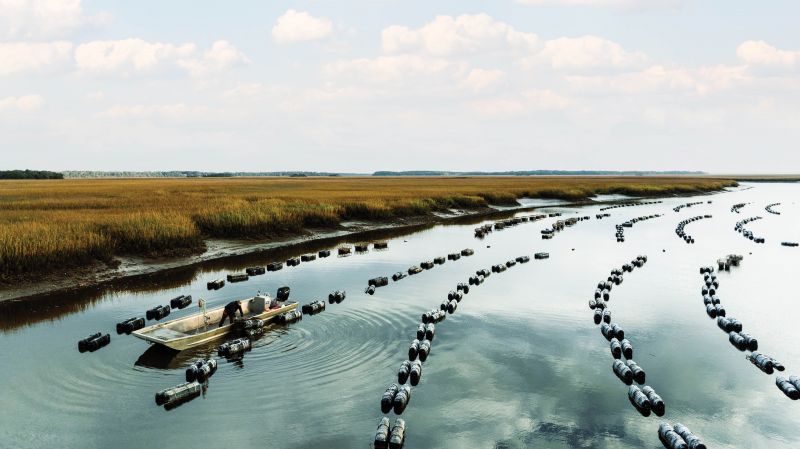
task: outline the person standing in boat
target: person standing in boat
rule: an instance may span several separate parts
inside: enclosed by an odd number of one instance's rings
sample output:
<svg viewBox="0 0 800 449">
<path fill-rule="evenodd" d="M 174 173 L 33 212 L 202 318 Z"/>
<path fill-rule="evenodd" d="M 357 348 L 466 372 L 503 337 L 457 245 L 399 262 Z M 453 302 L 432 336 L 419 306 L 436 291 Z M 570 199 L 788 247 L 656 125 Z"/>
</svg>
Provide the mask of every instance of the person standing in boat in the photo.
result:
<svg viewBox="0 0 800 449">
<path fill-rule="evenodd" d="M 222 327 L 226 319 L 226 318 L 230 318 L 230 323 L 233 324 L 236 312 L 238 311 L 243 318 L 244 314 L 241 305 L 240 300 L 235 300 L 227 304 L 224 309 L 221 320 L 218 327 Z"/>
</svg>

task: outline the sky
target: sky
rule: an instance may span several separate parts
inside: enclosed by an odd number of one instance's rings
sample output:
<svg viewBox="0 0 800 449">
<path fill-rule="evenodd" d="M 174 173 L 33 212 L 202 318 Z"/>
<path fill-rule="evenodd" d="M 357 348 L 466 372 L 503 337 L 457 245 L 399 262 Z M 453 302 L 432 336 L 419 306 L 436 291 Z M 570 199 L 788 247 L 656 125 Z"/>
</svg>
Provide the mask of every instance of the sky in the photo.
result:
<svg viewBox="0 0 800 449">
<path fill-rule="evenodd" d="M 377 170 L 700 170 L 715 173 L 800 173 L 800 3 L 795 0 L 427 0 L 204 1 L 200 0 L 0 0 L 0 169 L 95 170 L 308 171 L 371 172 Z"/>
</svg>

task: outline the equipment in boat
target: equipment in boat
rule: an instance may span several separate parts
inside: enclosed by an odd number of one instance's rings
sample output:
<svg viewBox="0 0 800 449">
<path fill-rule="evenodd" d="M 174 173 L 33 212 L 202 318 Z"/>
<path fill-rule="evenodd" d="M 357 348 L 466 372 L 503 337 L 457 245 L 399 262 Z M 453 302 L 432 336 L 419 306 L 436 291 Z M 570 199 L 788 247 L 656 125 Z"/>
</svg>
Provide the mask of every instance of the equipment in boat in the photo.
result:
<svg viewBox="0 0 800 449">
<path fill-rule="evenodd" d="M 132 332 L 132 335 L 150 342 L 162 345 L 179 351 L 198 346 L 228 336 L 236 327 L 231 324 L 217 325 L 221 318 L 224 311 L 224 305 L 206 310 L 206 301 L 201 298 L 197 301 L 200 312 L 184 317 L 146 327 Z M 276 317 L 297 308 L 297 302 L 277 301 L 266 294 L 259 294 L 249 299 L 241 300 L 243 316 L 246 320 L 253 319 L 271 321 Z"/>
</svg>

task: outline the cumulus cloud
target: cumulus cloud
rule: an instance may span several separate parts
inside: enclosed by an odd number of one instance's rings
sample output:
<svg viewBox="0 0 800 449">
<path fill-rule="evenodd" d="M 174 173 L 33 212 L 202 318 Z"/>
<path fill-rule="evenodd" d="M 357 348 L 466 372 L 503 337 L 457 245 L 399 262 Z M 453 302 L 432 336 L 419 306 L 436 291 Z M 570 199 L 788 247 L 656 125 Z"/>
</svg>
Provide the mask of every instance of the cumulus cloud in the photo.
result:
<svg viewBox="0 0 800 449">
<path fill-rule="evenodd" d="M 691 69 L 679 67 L 675 68 L 669 68 L 658 64 L 637 72 L 632 72 L 610 76 L 568 76 L 567 80 L 572 87 L 584 92 L 591 93 L 662 94 L 681 92 L 697 93 L 701 95 L 720 90 L 731 88 L 751 80 L 746 67 L 742 66 L 713 66 Z"/>
<path fill-rule="evenodd" d="M 185 44 L 177 45 L 157 42 L 153 43 L 137 38 L 130 38 L 121 40 L 93 41 L 79 45 L 75 51 L 75 59 L 78 70 L 89 73 L 119 73 L 127 75 L 133 73 L 151 71 L 165 64 L 174 64 L 178 60 L 191 57 L 196 52 L 196 46 L 192 44 Z"/>
<path fill-rule="evenodd" d="M 27 95 L 25 96 L 0 98 L 0 112 L 30 112 L 38 110 L 44 105 L 45 101 L 43 97 L 39 95 Z"/>
<path fill-rule="evenodd" d="M 595 36 L 584 36 L 576 38 L 561 38 L 550 40 L 542 40 L 534 33 L 519 31 L 507 23 L 497 20 L 486 14 L 456 16 L 438 16 L 430 22 L 417 29 L 396 25 L 385 28 L 382 32 L 382 49 L 385 54 L 421 54 L 442 57 L 456 57 L 479 53 L 514 51 L 518 53 L 521 65 L 528 68 L 543 64 L 555 69 L 621 68 L 641 66 L 648 58 L 640 52 L 628 51 L 615 42 Z"/>
<path fill-rule="evenodd" d="M 518 31 L 508 24 L 497 20 L 486 14 L 462 15 L 456 17 L 441 15 L 417 30 L 396 25 L 385 28 L 382 33 L 382 47 L 385 53 L 424 52 L 438 56 L 513 48 L 528 50 L 535 48 L 538 43 L 538 38 L 535 34 Z"/>
<path fill-rule="evenodd" d="M 461 82 L 461 86 L 474 91 L 482 91 L 498 84 L 505 76 L 505 72 L 501 70 L 493 69 L 495 70 L 479 69 L 476 68 L 469 71 L 465 79 Z"/>
<path fill-rule="evenodd" d="M 4 34 L 6 39 L 40 39 L 63 35 L 81 26 L 105 23 L 109 20 L 109 15 L 104 13 L 92 16 L 85 15 L 82 7 L 81 0 L 0 0 L 0 37 Z"/>
<path fill-rule="evenodd" d="M 333 26 L 329 19 L 322 17 L 316 17 L 312 16 L 307 12 L 298 11 L 290 9 L 280 17 L 278 19 L 272 30 L 272 35 L 274 40 L 279 43 L 290 43 L 317 40 L 322 39 L 331 34 Z"/>
<path fill-rule="evenodd" d="M 79 73 L 95 75 L 130 76 L 141 73 L 147 73 L 170 68 L 184 70 L 193 78 L 207 79 L 220 74 L 236 66 L 251 62 L 246 55 L 229 42 L 224 40 L 215 41 L 208 50 L 200 53 L 194 43 L 177 44 L 157 42 L 150 42 L 136 38 L 131 39 L 86 42 L 75 47 L 72 43 L 65 41 L 42 43 L 24 42 L 0 43 L 0 76 L 33 73 L 40 73 L 76 69 Z"/>
<path fill-rule="evenodd" d="M 616 68 L 622 68 L 635 66 L 643 64 L 647 59 L 643 53 L 626 51 L 622 46 L 612 41 L 594 36 L 585 36 L 576 38 L 558 38 L 545 42 L 543 50 L 531 58 L 538 60 L 544 60 L 556 69 Z M 527 59 L 529 65 L 531 60 Z"/>
<path fill-rule="evenodd" d="M 751 65 L 759 65 L 777 67 L 794 67 L 800 65 L 800 51 L 781 50 L 763 41 L 758 41 L 750 40 L 744 42 L 737 47 L 737 56 L 744 62 Z"/>
<path fill-rule="evenodd" d="M 684 4 L 684 0 L 516 0 L 518 3 L 539 6 L 586 6 L 617 9 L 624 10 L 631 10 L 640 11 L 658 9 L 676 9 L 680 7 Z"/>
<path fill-rule="evenodd" d="M 187 70 L 192 77 L 199 78 L 205 78 L 222 73 L 236 66 L 250 62 L 246 55 L 229 42 L 224 40 L 220 40 L 213 43 L 212 47 L 204 53 L 201 57 L 197 58 L 182 60 L 178 61 L 178 65 Z"/>
<path fill-rule="evenodd" d="M 323 70 L 326 75 L 341 78 L 352 81 L 364 81 L 370 83 L 397 83 L 410 82 L 417 77 L 426 78 L 426 82 L 430 82 L 433 77 L 445 75 L 448 80 L 467 69 L 465 64 L 444 59 L 417 55 L 403 54 L 339 61 L 325 65 Z"/>
<path fill-rule="evenodd" d="M 64 41 L 58 41 L 49 43 L 0 43 L 0 76 L 32 72 L 45 72 L 66 66 L 72 62 L 72 43 Z"/>
<path fill-rule="evenodd" d="M 177 68 L 186 70 L 190 76 L 197 78 L 207 78 L 221 73 L 237 65 L 250 62 L 248 58 L 228 41 L 221 40 L 214 42 L 209 50 L 199 54 L 196 45 L 192 43 L 178 44 L 151 42 L 135 38 L 107 41 L 93 41 L 79 45 L 75 51 L 75 61 L 78 71 L 89 74 L 106 74 L 128 76 L 138 73 L 152 72 L 160 69 Z"/>
</svg>

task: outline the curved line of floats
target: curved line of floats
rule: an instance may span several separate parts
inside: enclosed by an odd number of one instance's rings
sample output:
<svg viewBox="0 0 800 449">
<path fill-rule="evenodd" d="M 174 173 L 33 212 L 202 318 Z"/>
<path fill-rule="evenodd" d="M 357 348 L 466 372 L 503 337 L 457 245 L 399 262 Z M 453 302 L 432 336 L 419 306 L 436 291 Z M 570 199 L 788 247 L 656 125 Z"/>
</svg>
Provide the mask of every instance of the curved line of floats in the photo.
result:
<svg viewBox="0 0 800 449">
<path fill-rule="evenodd" d="M 755 337 L 743 332 L 743 325 L 739 320 L 729 317 L 718 296 L 719 282 L 713 266 L 700 267 L 700 273 L 703 277 L 704 281 L 701 291 L 707 314 L 711 319 L 716 319 L 718 327 L 728 334 L 729 341 L 737 350 L 750 352 L 744 357 L 761 371 L 768 375 L 772 375 L 775 371 L 784 372 L 785 366 L 777 360 L 758 351 L 759 347 L 758 341 Z M 776 376 L 776 386 L 788 397 L 793 400 L 800 399 L 800 377 L 792 375 L 787 379 L 781 376 Z M 729 271 L 734 267 L 739 267 L 744 256 L 738 255 L 729 255 L 717 261 L 718 271 Z"/>
<path fill-rule="evenodd" d="M 435 335 L 435 323 L 440 323 L 445 320 L 448 314 L 454 314 L 465 295 L 470 292 L 470 286 L 476 287 L 483 284 L 484 280 L 494 273 L 502 273 L 518 264 L 529 263 L 530 256 L 520 256 L 504 263 L 494 265 L 489 269 L 477 270 L 474 276 L 469 277 L 468 284 L 459 283 L 456 288 L 448 293 L 447 299 L 442 302 L 438 309 L 433 309 L 422 314 L 421 319 L 422 323 L 418 327 L 416 337 L 409 346 L 408 359 L 403 361 L 399 368 L 397 382 L 389 385 L 382 395 L 380 401 L 381 412 L 385 414 L 393 411 L 397 416 L 393 425 L 389 425 L 389 417 L 381 417 L 374 439 L 374 447 L 380 449 L 388 448 L 395 449 L 402 448 L 405 442 L 406 428 L 406 422 L 399 417 L 406 409 L 412 397 L 412 387 L 417 386 L 421 380 L 423 364 L 428 358 L 431 352 L 433 339 Z M 540 260 L 549 258 L 549 253 L 537 253 L 533 258 Z"/>
</svg>

